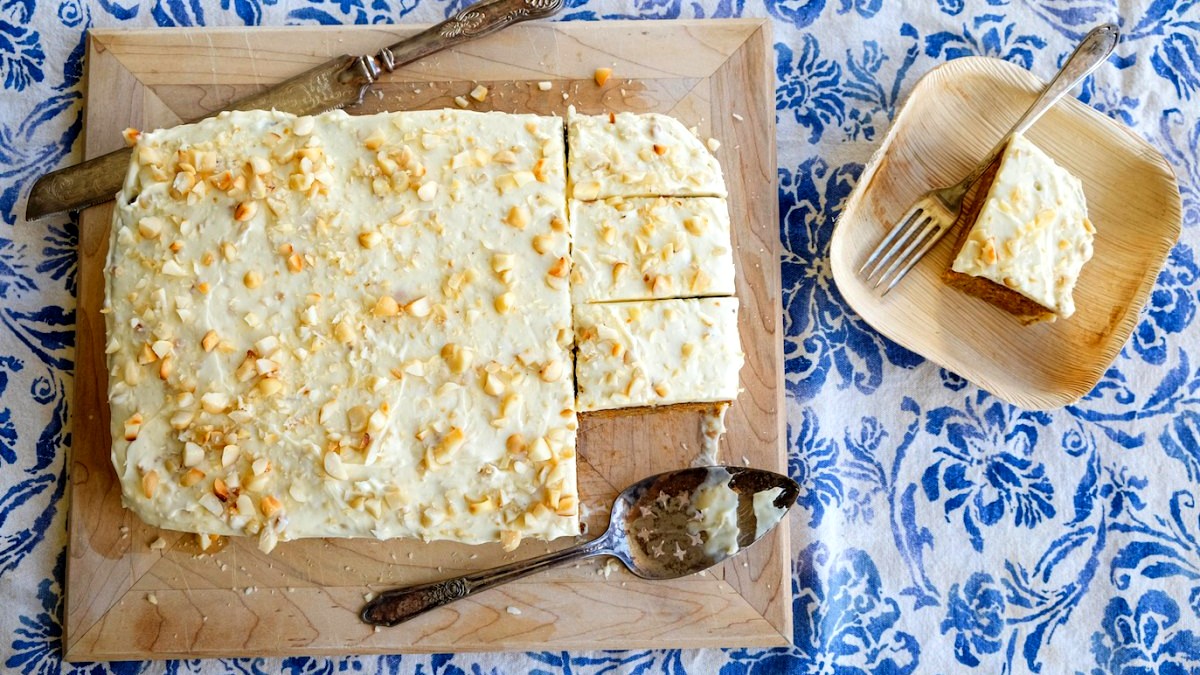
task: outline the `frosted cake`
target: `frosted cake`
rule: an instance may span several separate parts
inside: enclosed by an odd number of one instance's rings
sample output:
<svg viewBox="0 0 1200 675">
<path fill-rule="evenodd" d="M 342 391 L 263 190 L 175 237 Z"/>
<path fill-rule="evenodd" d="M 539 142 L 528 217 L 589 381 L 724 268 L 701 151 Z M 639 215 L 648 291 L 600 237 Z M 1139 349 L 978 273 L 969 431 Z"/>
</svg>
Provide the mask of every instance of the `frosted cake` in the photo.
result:
<svg viewBox="0 0 1200 675">
<path fill-rule="evenodd" d="M 208 534 L 257 535 L 264 551 L 279 541 L 303 537 L 415 537 L 475 543 L 497 541 L 512 549 L 524 536 L 545 539 L 578 533 L 569 251 L 562 119 L 461 111 L 408 112 L 352 117 L 337 111 L 311 118 L 259 111 L 226 113 L 199 123 L 141 135 L 114 214 L 105 304 L 114 462 L 126 505 L 150 525 Z"/>
<path fill-rule="evenodd" d="M 684 403 L 732 401 L 737 397 L 740 371 L 744 358 L 738 337 L 736 298 L 704 298 L 575 305 L 574 316 L 577 345 L 576 372 L 579 411 L 591 411 Z"/>
<path fill-rule="evenodd" d="M 1023 136 L 1016 135 L 1006 147 L 989 185 L 985 185 L 986 197 L 976 202 L 977 213 L 966 213 L 966 222 L 971 223 L 960 235 L 955 256 L 944 278 L 949 285 L 981 298 L 1027 323 L 1067 318 L 1076 311 L 1072 293 L 1084 264 L 1092 257 L 1095 228 L 1089 220 L 1081 182 Z"/>
<path fill-rule="evenodd" d="M 679 121 L 666 115 L 622 113 L 593 116 L 576 114 L 572 108 L 568 115 L 569 172 L 571 183 L 571 197 L 582 202 L 618 196 L 727 196 L 719 163 L 702 141 Z"/>
</svg>

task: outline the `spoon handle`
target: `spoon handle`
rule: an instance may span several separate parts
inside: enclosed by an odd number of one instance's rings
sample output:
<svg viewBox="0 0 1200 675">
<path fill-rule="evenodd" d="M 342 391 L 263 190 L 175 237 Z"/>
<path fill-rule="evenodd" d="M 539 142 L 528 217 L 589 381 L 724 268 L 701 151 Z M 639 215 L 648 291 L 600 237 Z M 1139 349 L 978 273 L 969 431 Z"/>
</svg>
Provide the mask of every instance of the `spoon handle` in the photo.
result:
<svg viewBox="0 0 1200 675">
<path fill-rule="evenodd" d="M 594 540 L 530 559 L 522 560 L 502 566 L 470 573 L 450 579 L 386 591 L 367 603 L 362 610 L 360 616 L 365 623 L 381 626 L 394 626 L 427 611 L 501 584 L 512 581 L 563 563 L 610 552 L 610 533 L 606 534 Z"/>
</svg>

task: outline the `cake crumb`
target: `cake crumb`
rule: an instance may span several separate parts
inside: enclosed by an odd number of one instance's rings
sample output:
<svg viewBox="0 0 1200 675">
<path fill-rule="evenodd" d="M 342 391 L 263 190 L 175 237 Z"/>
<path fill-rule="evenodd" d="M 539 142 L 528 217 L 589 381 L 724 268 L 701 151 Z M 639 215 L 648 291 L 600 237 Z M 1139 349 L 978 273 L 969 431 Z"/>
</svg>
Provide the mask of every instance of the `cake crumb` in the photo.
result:
<svg viewBox="0 0 1200 675">
<path fill-rule="evenodd" d="M 609 558 L 598 572 L 598 573 L 603 575 L 607 580 L 613 572 L 620 570 L 620 565 L 616 559 Z"/>
<path fill-rule="evenodd" d="M 479 102 L 483 102 L 487 98 L 489 91 L 488 87 L 482 85 L 478 85 L 470 92 L 469 96 Z"/>
<path fill-rule="evenodd" d="M 157 596 L 153 593 L 148 593 L 146 596 L 146 601 L 153 605 L 158 605 L 158 601 Z"/>
<path fill-rule="evenodd" d="M 605 67 L 601 68 L 597 68 L 594 73 L 594 80 L 598 86 L 603 86 L 612 75 L 612 68 Z"/>
<path fill-rule="evenodd" d="M 737 113 L 732 113 L 732 118 L 736 121 L 740 122 L 744 121 L 744 117 Z"/>
<path fill-rule="evenodd" d="M 161 537 L 157 537 L 154 541 L 150 543 L 149 548 L 152 550 L 162 550 L 166 548 L 167 542 Z"/>
<path fill-rule="evenodd" d="M 540 91 L 549 91 L 552 87 L 552 83 L 546 80 L 537 82 L 537 86 Z"/>
<path fill-rule="evenodd" d="M 506 610 L 508 614 L 515 615 L 521 615 L 522 611 L 518 608 L 514 606 L 509 606 Z"/>
<path fill-rule="evenodd" d="M 363 594 L 364 602 L 371 602 L 376 597 L 376 593 L 370 591 Z"/>
<path fill-rule="evenodd" d="M 454 98 L 454 102 L 458 107 L 466 109 L 469 105 L 468 100 L 464 97 L 460 95 Z"/>
<path fill-rule="evenodd" d="M 719 149 L 721 144 L 719 140 L 711 137 L 707 139 L 706 144 L 709 150 L 715 153 Z"/>
</svg>

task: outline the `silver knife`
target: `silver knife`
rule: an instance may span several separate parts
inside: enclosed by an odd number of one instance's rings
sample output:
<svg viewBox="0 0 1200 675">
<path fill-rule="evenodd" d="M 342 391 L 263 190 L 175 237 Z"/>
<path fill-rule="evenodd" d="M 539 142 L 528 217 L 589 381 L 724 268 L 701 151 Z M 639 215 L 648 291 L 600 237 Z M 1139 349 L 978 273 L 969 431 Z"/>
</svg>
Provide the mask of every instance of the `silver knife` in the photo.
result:
<svg viewBox="0 0 1200 675">
<path fill-rule="evenodd" d="M 313 114 L 358 103 L 380 75 L 430 54 L 496 31 L 514 23 L 551 16 L 562 8 L 565 0 L 484 0 L 460 11 L 444 21 L 380 51 L 373 56 L 343 55 L 260 92 L 229 104 L 223 110 L 273 109 L 299 115 Z M 42 176 L 33 184 L 26 208 L 26 221 L 54 213 L 78 209 L 111 200 L 121 188 L 132 152 L 129 147 Z"/>
</svg>

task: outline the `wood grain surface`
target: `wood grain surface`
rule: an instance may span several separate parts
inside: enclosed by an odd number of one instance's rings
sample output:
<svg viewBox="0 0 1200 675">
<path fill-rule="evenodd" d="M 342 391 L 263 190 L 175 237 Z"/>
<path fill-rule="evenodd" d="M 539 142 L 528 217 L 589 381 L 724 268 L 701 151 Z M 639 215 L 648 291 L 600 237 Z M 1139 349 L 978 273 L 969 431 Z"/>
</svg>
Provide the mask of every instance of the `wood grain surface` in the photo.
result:
<svg viewBox="0 0 1200 675">
<path fill-rule="evenodd" d="M 1129 338 L 1163 263 L 1181 231 L 1181 199 L 1172 169 L 1159 152 L 1131 131 L 1071 97 L 1059 103 L 1028 131 L 1027 137 L 1082 181 L 1090 217 L 1096 228 L 1093 259 L 1083 268 L 1074 292 L 1076 312 L 1071 318 L 1026 327 L 994 306 L 946 286 L 940 276 L 949 266 L 956 236 L 947 236 L 884 298 L 856 273 L 888 228 L 928 189 L 956 183 L 974 167 L 1029 106 L 1044 84 L 1023 68 L 997 59 L 975 57 L 956 60 L 936 68 L 918 81 L 879 151 L 864 171 L 835 228 L 830 253 L 834 279 L 850 306 L 884 335 L 1011 403 L 1030 409 L 1054 409 L 1075 402 L 1095 386 Z"/>
<path fill-rule="evenodd" d="M 458 602 L 395 628 L 376 631 L 356 619 L 367 591 L 433 580 L 566 546 L 573 541 L 527 542 L 508 555 L 498 547 L 405 541 L 309 540 L 283 543 L 270 556 L 259 553 L 253 540 L 225 540 L 201 554 L 192 535 L 152 529 L 124 510 L 110 458 L 102 302 L 111 204 L 88 209 L 81 215 L 75 424 L 70 473 L 69 551 L 65 645 L 68 660 L 357 653 L 785 645 L 792 630 L 788 529 L 782 526 L 740 556 L 701 575 L 667 582 L 645 582 L 615 567 L 606 575 L 602 560 L 559 569 Z M 769 24 L 760 20 L 524 24 L 407 67 L 385 78 L 352 113 L 447 107 L 481 82 L 492 92 L 472 109 L 563 114 L 570 103 L 585 113 L 622 110 L 667 112 L 723 142 L 717 154 L 728 181 L 741 310 L 739 327 L 747 362 L 741 373 L 743 392 L 730 410 L 721 460 L 785 472 L 779 250 Z M 332 27 L 275 29 L 169 29 L 91 32 L 88 52 L 85 151 L 89 158 L 120 146 L 122 129 L 173 126 L 342 53 L 370 53 L 419 27 Z M 688 466 L 701 449 L 701 410 L 683 407 L 638 415 L 581 417 L 579 482 L 585 522 L 592 533 L 604 527 L 610 502 L 621 488 L 651 473 Z M 595 67 L 612 66 L 615 75 L 601 88 L 591 79 Z M 161 536 L 166 548 L 149 548 Z"/>
</svg>

